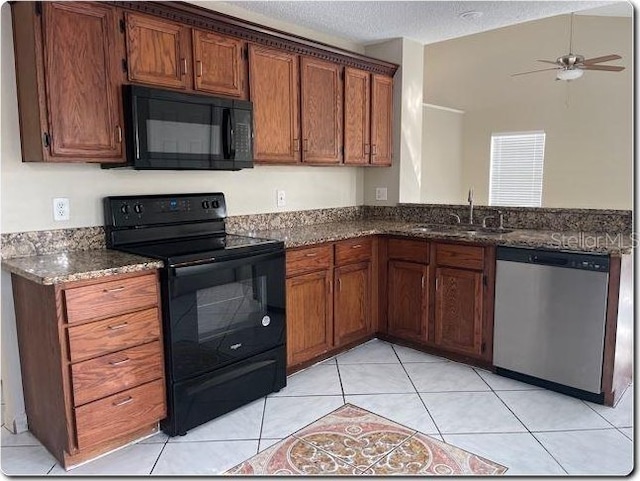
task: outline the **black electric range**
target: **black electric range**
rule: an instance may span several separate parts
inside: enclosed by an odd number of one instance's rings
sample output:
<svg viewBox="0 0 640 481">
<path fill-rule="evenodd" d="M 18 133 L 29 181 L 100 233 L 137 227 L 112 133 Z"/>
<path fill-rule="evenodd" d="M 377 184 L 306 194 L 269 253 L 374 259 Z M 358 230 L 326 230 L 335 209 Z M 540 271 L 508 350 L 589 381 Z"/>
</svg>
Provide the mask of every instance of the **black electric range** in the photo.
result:
<svg viewBox="0 0 640 481">
<path fill-rule="evenodd" d="M 167 392 L 168 417 L 161 424 L 164 431 L 171 435 L 185 434 L 189 429 L 285 386 L 286 382 L 285 265 L 283 242 L 226 233 L 225 222 L 227 215 L 225 198 L 222 193 L 106 197 L 104 201 L 106 235 L 109 248 L 162 260 L 165 266 L 161 271 L 161 285 Z"/>
</svg>

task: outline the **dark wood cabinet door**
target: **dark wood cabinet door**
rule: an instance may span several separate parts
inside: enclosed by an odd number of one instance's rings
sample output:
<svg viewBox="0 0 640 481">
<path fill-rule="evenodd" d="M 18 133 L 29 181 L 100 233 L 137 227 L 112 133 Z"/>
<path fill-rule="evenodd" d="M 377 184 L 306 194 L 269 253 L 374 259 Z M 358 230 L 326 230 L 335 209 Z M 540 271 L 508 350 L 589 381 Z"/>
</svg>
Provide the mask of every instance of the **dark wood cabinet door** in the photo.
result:
<svg viewBox="0 0 640 481">
<path fill-rule="evenodd" d="M 388 312 L 387 329 L 389 334 L 399 337 L 424 343 L 427 339 L 427 322 L 429 299 L 428 289 L 429 269 L 427 265 L 393 260 L 388 263 Z"/>
<path fill-rule="evenodd" d="M 362 262 L 335 268 L 335 275 L 334 330 L 335 336 L 335 345 L 340 346 L 365 337 L 370 333 L 371 317 L 371 262 Z"/>
<path fill-rule="evenodd" d="M 331 291 L 331 269 L 288 278 L 286 282 L 287 336 L 287 365 L 292 366 L 304 362 L 329 350 L 333 344 L 333 305 Z"/>
<path fill-rule="evenodd" d="M 195 75 L 195 90 L 239 98 L 245 98 L 245 68 L 243 54 L 244 41 L 204 31 L 194 30 L 192 34 Z"/>
<path fill-rule="evenodd" d="M 112 7 L 96 3 L 74 2 L 43 2 L 43 17 L 45 66 L 44 71 L 49 122 L 50 160 L 77 158 L 84 161 L 123 161 L 121 99 L 114 72 L 116 66 L 115 27 L 115 12 Z"/>
<path fill-rule="evenodd" d="M 126 13 L 126 40 L 128 75 L 128 79 L 133 82 L 173 88 L 186 89 L 190 85 L 189 64 L 189 29 L 180 24 L 134 13 Z"/>
<path fill-rule="evenodd" d="M 391 165 L 392 161 L 392 128 L 393 108 L 392 104 L 393 90 L 393 78 L 374 74 L 372 78 L 371 127 L 371 164 L 376 165 Z"/>
<path fill-rule="evenodd" d="M 441 348 L 479 358 L 483 357 L 484 348 L 483 343 L 483 272 L 462 269 L 448 268 L 436 268 L 435 320 L 435 344 Z"/>
<path fill-rule="evenodd" d="M 305 163 L 328 164 L 339 164 L 342 159 L 342 94 L 341 65 L 304 57 L 301 61 L 301 97 L 303 153 L 302 159 Z"/>
<path fill-rule="evenodd" d="M 345 71 L 344 126 L 344 164 L 360 165 L 368 164 L 370 160 L 370 110 L 371 106 L 370 99 L 370 73 L 362 70 L 346 67 Z"/>
<path fill-rule="evenodd" d="M 254 161 L 258 163 L 283 164 L 300 163 L 300 159 L 299 78 L 298 56 L 278 50 L 264 48 L 250 44 L 248 49 L 249 65 L 250 99 L 253 104 L 254 128 Z"/>
</svg>

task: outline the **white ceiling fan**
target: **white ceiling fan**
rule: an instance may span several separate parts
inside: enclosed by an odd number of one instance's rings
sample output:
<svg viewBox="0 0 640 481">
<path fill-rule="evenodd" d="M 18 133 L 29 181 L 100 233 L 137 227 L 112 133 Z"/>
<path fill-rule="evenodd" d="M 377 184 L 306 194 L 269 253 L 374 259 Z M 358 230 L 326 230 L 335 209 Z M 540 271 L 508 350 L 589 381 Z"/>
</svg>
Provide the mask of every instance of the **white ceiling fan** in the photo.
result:
<svg viewBox="0 0 640 481">
<path fill-rule="evenodd" d="M 617 54 L 611 54 L 587 59 L 582 55 L 572 53 L 573 21 L 574 14 L 572 13 L 570 19 L 570 28 L 569 53 L 558 57 L 555 61 L 547 60 L 536 60 L 539 62 L 547 63 L 556 65 L 556 67 L 530 71 L 512 74 L 512 77 L 526 75 L 533 73 L 556 70 L 556 80 L 572 81 L 583 76 L 585 70 L 618 72 L 624 70 L 625 66 L 599 65 L 602 63 L 623 58 Z"/>
</svg>

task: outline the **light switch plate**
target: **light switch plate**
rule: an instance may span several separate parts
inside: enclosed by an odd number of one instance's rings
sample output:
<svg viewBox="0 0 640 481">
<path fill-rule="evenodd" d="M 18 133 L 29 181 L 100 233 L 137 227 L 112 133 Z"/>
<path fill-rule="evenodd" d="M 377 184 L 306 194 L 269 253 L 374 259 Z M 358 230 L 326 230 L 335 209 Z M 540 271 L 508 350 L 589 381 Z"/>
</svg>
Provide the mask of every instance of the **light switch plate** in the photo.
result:
<svg viewBox="0 0 640 481">
<path fill-rule="evenodd" d="M 386 201 L 387 199 L 387 188 L 385 187 L 377 187 L 376 189 L 376 193 L 375 197 L 377 201 Z"/>
</svg>

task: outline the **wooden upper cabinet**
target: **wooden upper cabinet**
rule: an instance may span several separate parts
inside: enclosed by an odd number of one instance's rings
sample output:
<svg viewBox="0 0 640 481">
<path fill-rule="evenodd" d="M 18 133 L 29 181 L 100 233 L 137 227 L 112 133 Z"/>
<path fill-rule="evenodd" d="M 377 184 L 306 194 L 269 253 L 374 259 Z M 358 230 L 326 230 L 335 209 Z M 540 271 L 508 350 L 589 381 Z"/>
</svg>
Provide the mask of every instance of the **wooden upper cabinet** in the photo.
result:
<svg viewBox="0 0 640 481">
<path fill-rule="evenodd" d="M 248 49 L 249 69 L 250 99 L 253 103 L 254 129 L 254 161 L 260 163 L 270 163 L 283 164 L 300 162 L 299 77 L 298 56 L 278 50 L 249 45 Z"/>
<path fill-rule="evenodd" d="M 243 55 L 244 41 L 200 30 L 193 30 L 192 35 L 194 64 L 195 90 L 239 98 L 246 98 L 245 85 L 246 70 Z"/>
<path fill-rule="evenodd" d="M 23 161 L 50 161 L 123 162 L 121 95 L 115 72 L 117 52 L 115 11 L 112 7 L 96 3 L 74 2 L 42 2 L 42 20 L 36 15 L 33 2 L 19 2 L 13 7 L 13 16 Z"/>
<path fill-rule="evenodd" d="M 451 351 L 476 357 L 481 359 L 485 350 L 483 343 L 483 273 L 464 269 L 448 268 L 436 268 L 435 318 L 435 345 Z"/>
<path fill-rule="evenodd" d="M 371 164 L 376 165 L 391 165 L 392 161 L 392 130 L 393 108 L 392 104 L 393 90 L 393 78 L 375 74 L 372 77 L 371 131 Z"/>
<path fill-rule="evenodd" d="M 344 164 L 365 165 L 369 163 L 370 157 L 370 73 L 362 70 L 346 67 L 345 71 L 344 126 Z"/>
<path fill-rule="evenodd" d="M 322 61 L 302 56 L 301 65 L 301 95 L 303 154 L 303 162 L 321 164 L 339 164 L 342 159 L 342 82 L 341 76 L 342 66 L 334 63 Z"/>
<path fill-rule="evenodd" d="M 189 29 L 181 24 L 163 20 L 154 17 L 125 12 L 128 79 L 132 82 L 182 89 L 187 89 L 190 84 L 190 66 Z"/>
</svg>

